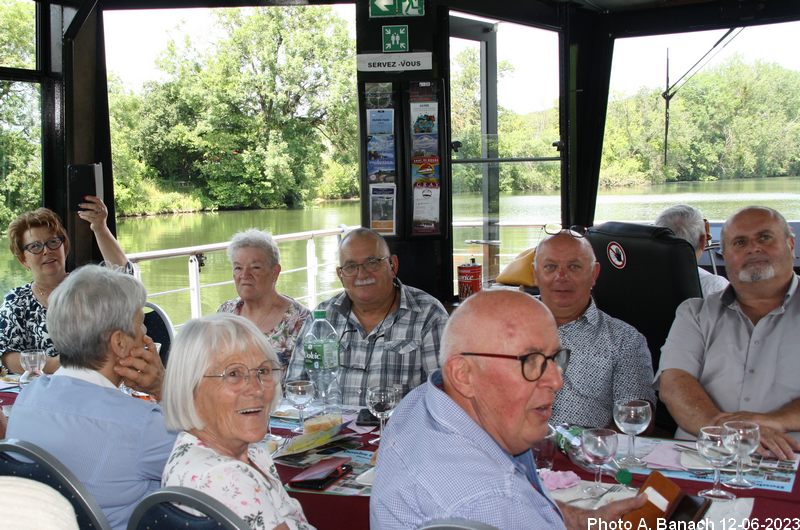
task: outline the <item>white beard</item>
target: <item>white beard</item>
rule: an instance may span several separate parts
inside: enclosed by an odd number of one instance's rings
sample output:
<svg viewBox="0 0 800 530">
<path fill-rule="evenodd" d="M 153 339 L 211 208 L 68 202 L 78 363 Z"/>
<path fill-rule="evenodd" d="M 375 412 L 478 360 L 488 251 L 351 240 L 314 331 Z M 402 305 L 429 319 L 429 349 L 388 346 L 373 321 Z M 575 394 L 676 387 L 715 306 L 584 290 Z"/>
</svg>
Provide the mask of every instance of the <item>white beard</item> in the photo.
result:
<svg viewBox="0 0 800 530">
<path fill-rule="evenodd" d="M 769 280 L 775 277 L 775 270 L 772 264 L 767 264 L 765 265 L 747 266 L 738 273 L 738 278 L 741 282 L 750 283 L 761 281 Z"/>
</svg>

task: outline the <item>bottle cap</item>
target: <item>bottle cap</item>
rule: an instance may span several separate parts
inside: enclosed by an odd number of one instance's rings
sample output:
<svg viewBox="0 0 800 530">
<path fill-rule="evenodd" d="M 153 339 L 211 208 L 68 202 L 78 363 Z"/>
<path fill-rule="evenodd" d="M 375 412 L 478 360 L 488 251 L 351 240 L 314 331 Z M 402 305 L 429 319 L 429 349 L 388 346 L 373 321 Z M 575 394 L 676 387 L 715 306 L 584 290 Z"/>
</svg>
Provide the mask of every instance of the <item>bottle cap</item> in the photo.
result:
<svg viewBox="0 0 800 530">
<path fill-rule="evenodd" d="M 313 313 L 313 318 L 316 319 L 325 319 L 326 317 L 326 311 L 324 310 L 314 310 Z"/>
<path fill-rule="evenodd" d="M 631 472 L 626 469 L 621 469 L 616 473 L 615 478 L 619 484 L 628 485 L 632 482 L 632 476 Z"/>
</svg>

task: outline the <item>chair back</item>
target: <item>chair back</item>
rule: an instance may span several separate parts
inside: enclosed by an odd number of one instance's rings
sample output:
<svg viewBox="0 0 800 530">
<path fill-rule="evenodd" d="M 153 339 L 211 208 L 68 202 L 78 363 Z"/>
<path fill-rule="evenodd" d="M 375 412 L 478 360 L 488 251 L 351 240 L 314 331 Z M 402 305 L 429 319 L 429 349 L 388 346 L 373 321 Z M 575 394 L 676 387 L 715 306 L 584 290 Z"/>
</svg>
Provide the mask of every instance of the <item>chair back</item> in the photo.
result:
<svg viewBox="0 0 800 530">
<path fill-rule="evenodd" d="M 445 518 L 432 521 L 420 527 L 418 530 L 499 530 L 498 528 L 481 522 L 458 518 Z"/>
<path fill-rule="evenodd" d="M 593 292 L 596 304 L 601 310 L 634 326 L 646 339 L 651 353 L 654 371 L 658 368 L 661 350 L 673 322 L 678 305 L 688 298 L 702 296 L 694 250 L 688 242 L 675 236 L 670 229 L 656 226 L 621 222 L 607 222 L 589 229 L 586 235 L 594 249 L 601 271 Z M 656 425 L 668 431 L 674 432 L 675 424 L 664 406 L 660 406 L 656 414 Z"/>
<path fill-rule="evenodd" d="M 152 338 L 154 342 L 162 344 L 159 353 L 163 364 L 166 368 L 170 349 L 174 336 L 174 330 L 169 316 L 157 305 L 150 302 L 146 302 L 145 307 L 145 312 L 144 323 L 147 328 L 147 334 Z"/>
<path fill-rule="evenodd" d="M 14 439 L 0 440 L 0 475 L 9 476 L 16 476 L 34 480 L 50 486 L 63 495 L 73 505 L 79 528 L 83 529 L 112 530 L 103 512 L 81 482 L 55 457 L 45 450 L 30 442 Z M 12 455 L 20 456 L 29 461 L 21 460 Z"/>
<path fill-rule="evenodd" d="M 190 530 L 250 530 L 250 526 L 229 508 L 216 499 L 198 490 L 190 488 L 177 486 L 169 486 L 147 495 L 135 508 L 127 526 L 127 530 L 169 530 L 178 528 Z M 176 506 L 176 504 L 184 505 L 205 514 L 201 516 L 191 514 Z"/>
</svg>

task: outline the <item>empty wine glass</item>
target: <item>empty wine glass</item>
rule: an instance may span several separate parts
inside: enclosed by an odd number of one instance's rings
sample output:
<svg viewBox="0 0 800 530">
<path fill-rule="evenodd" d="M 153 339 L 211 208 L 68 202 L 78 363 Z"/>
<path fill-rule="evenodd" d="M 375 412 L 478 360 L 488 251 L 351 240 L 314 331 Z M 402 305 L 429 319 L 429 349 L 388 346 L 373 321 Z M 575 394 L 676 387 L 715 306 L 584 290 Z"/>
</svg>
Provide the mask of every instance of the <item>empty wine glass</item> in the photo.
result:
<svg viewBox="0 0 800 530">
<path fill-rule="evenodd" d="M 298 410 L 299 418 L 299 425 L 291 432 L 298 433 L 304 433 L 304 409 L 314 398 L 315 391 L 313 382 L 309 380 L 299 380 L 297 381 L 291 381 L 286 383 L 286 396 L 289 402 Z"/>
<path fill-rule="evenodd" d="M 701 428 L 697 438 L 696 445 L 698 452 L 707 460 L 714 470 L 714 483 L 711 489 L 704 490 L 697 493 L 701 496 L 715 500 L 731 500 L 736 498 L 734 495 L 721 489 L 720 484 L 720 468 L 730 464 L 736 456 L 734 450 L 730 448 L 731 441 L 725 439 L 733 436 L 732 430 L 719 426 L 707 426 Z"/>
<path fill-rule="evenodd" d="M 379 418 L 380 423 L 378 437 L 368 442 L 373 445 L 378 445 L 385 426 L 385 421 L 389 416 L 392 410 L 397 404 L 399 400 L 399 393 L 396 387 L 386 387 L 376 386 L 368 388 L 367 395 L 367 406 L 371 413 Z"/>
<path fill-rule="evenodd" d="M 725 486 L 742 489 L 750 489 L 756 486 L 742 475 L 742 466 L 745 459 L 756 450 L 759 445 L 760 439 L 760 432 L 759 425 L 753 422 L 741 421 L 730 421 L 724 423 L 723 427 L 729 430 L 731 435 L 726 438 L 729 448 L 733 450 L 736 455 L 737 469 L 735 478 L 725 482 Z"/>
<path fill-rule="evenodd" d="M 614 456 L 616 452 L 618 444 L 617 433 L 611 429 L 599 428 L 585 429 L 581 434 L 581 444 L 583 452 L 589 462 L 596 466 L 595 479 L 594 484 L 584 489 L 584 493 L 591 496 L 598 496 L 604 493 L 606 489 L 602 484 L 601 474 L 602 466 L 610 461 Z"/>
<path fill-rule="evenodd" d="M 40 349 L 32 349 L 28 350 L 24 350 L 20 352 L 20 362 L 25 372 L 20 376 L 19 380 L 20 386 L 25 385 L 31 382 L 42 374 L 42 370 L 46 362 L 46 355 L 44 350 Z"/>
<path fill-rule="evenodd" d="M 635 456 L 635 437 L 646 429 L 650 422 L 652 415 L 651 406 L 649 402 L 644 400 L 628 400 L 615 403 L 613 413 L 615 422 L 620 431 L 629 435 L 629 440 L 628 455 L 617 462 L 623 467 L 642 467 L 645 465 L 643 461 Z"/>
</svg>

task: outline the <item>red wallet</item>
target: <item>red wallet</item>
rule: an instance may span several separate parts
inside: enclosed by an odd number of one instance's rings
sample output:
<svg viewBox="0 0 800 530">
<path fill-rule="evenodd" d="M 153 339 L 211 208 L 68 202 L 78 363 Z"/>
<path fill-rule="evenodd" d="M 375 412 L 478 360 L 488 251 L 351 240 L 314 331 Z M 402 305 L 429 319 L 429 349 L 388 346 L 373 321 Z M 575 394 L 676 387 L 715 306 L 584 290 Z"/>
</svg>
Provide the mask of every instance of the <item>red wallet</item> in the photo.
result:
<svg viewBox="0 0 800 530">
<path fill-rule="evenodd" d="M 332 457 L 320 461 L 316 463 L 294 476 L 289 482 L 289 486 L 295 488 L 306 489 L 323 490 L 348 473 L 353 469 L 349 464 L 351 457 Z"/>
</svg>

